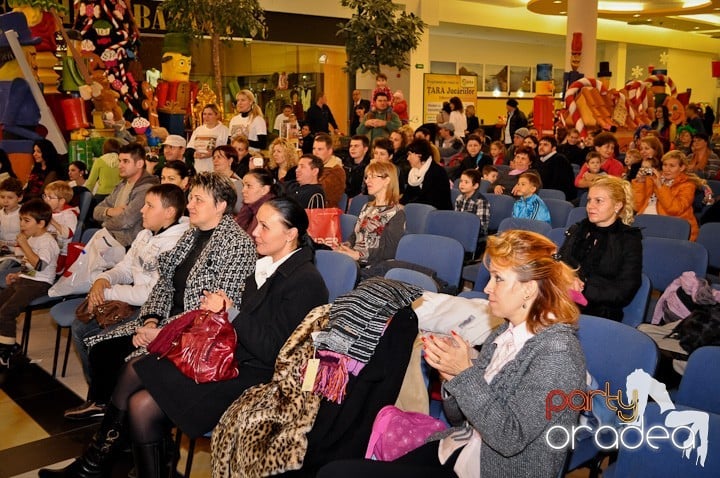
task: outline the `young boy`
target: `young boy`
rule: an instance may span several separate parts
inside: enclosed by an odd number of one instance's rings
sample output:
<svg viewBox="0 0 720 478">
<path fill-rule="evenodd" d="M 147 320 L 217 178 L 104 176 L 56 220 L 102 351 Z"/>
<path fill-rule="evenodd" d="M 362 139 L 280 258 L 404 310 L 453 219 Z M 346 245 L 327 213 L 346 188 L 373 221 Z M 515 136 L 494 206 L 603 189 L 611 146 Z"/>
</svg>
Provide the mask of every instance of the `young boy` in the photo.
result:
<svg viewBox="0 0 720 478">
<path fill-rule="evenodd" d="M 461 193 L 457 198 L 455 202 L 455 211 L 461 211 L 476 214 L 480 219 L 481 227 L 479 239 L 487 235 L 490 216 L 490 209 L 489 202 L 479 191 L 480 184 L 482 179 L 479 171 L 475 169 L 469 169 L 462 172 L 459 183 L 458 188 Z"/>
<path fill-rule="evenodd" d="M 46 186 L 43 196 L 44 201 L 52 208 L 52 218 L 47 229 L 50 234 L 55 235 L 60 248 L 60 255 L 57 266 L 57 274 L 64 272 L 64 266 L 67 255 L 68 244 L 72 239 L 77 226 L 79 211 L 78 207 L 71 207 L 68 203 L 72 200 L 73 194 L 73 190 L 66 181 L 54 181 Z"/>
<path fill-rule="evenodd" d="M 550 224 L 551 220 L 549 210 L 544 202 L 536 193 L 541 187 L 541 181 L 540 177 L 537 173 L 528 171 L 521 174 L 518 180 L 515 191 L 519 196 L 513 207 L 512 217 L 530 219 L 544 221 Z"/>
<path fill-rule="evenodd" d="M 393 94 L 387 83 L 388 80 L 386 75 L 383 73 L 378 73 L 376 76 L 376 87 L 373 91 L 371 96 L 372 100 L 371 108 L 375 110 L 375 98 L 377 93 L 381 92 L 385 93 L 387 99 L 389 100 L 393 98 Z M 389 108 L 392 110 L 392 107 Z"/>
<path fill-rule="evenodd" d="M 20 232 L 20 220 L 19 216 L 20 202 L 22 200 L 23 184 L 17 179 L 11 177 L 0 182 L 0 246 L 6 246 L 12 251 L 17 236 Z"/>
<path fill-rule="evenodd" d="M 481 179 L 489 181 L 490 184 L 492 184 L 497 180 L 498 174 L 498 170 L 495 166 L 491 165 L 485 165 L 482 169 L 482 177 Z"/>
<path fill-rule="evenodd" d="M 595 179 L 601 175 L 608 174 L 601 170 L 602 161 L 602 157 L 600 153 L 596 151 L 591 151 L 586 156 L 585 171 L 580 171 L 576 177 L 575 181 L 575 185 L 577 188 L 588 189 Z"/>
<path fill-rule="evenodd" d="M 56 239 L 47 232 L 47 228 L 52 218 L 52 211 L 49 205 L 40 200 L 34 200 L 22 205 L 19 211 L 21 232 L 16 237 L 17 244 L 24 254 L 22 271 L 7 275 L 8 287 L 0 292 L 0 370 L 9 368 L 20 353 L 20 347 L 16 342 L 16 318 L 31 301 L 46 294 L 55 279 L 56 265 L 59 254 L 59 248 Z"/>
</svg>

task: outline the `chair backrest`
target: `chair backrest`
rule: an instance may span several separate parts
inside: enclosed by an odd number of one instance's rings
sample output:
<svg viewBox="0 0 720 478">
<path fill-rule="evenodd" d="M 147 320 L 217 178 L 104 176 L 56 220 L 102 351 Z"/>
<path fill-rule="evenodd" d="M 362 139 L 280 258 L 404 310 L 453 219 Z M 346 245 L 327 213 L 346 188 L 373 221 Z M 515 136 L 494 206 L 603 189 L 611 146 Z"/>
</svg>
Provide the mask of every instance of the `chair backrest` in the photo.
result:
<svg viewBox="0 0 720 478">
<path fill-rule="evenodd" d="M 77 225 L 74 234 L 73 238 L 73 242 L 77 242 L 81 240 L 84 228 L 85 228 L 85 223 L 89 213 L 91 204 L 92 204 L 93 196 L 90 191 L 85 190 L 80 193 L 79 204 L 79 212 Z"/>
<path fill-rule="evenodd" d="M 341 214 L 340 217 L 340 221 L 342 241 L 344 242 L 348 241 L 349 237 L 353 232 L 356 224 L 358 220 L 357 216 L 350 214 Z"/>
<path fill-rule="evenodd" d="M 504 218 L 511 217 L 514 203 L 514 199 L 510 196 L 502 194 L 486 194 L 485 197 L 488 201 L 490 208 L 490 219 L 488 228 L 490 232 L 494 232 L 498 230 L 500 223 Z"/>
<path fill-rule="evenodd" d="M 400 281 L 420 287 L 431 292 L 438 292 L 437 283 L 429 276 L 421 272 L 404 268 L 393 268 L 385 273 L 385 278 Z"/>
<path fill-rule="evenodd" d="M 88 228 L 90 229 L 85 229 L 82 234 L 80 242 L 83 244 L 87 244 L 96 232 L 100 230 L 101 229 L 95 228 Z"/>
<path fill-rule="evenodd" d="M 548 199 L 543 199 L 550 213 L 552 227 L 561 227 L 566 225 L 569 214 L 574 208 L 571 203 L 563 199 L 546 198 Z"/>
<path fill-rule="evenodd" d="M 348 197 L 346 193 L 345 194 L 344 192 L 339 201 L 339 205 L 337 206 L 344 212 L 348 211 L 347 210 L 348 202 L 349 201 Z"/>
<path fill-rule="evenodd" d="M 347 213 L 357 216 L 359 216 L 361 210 L 364 205 L 369 202 L 371 196 L 360 194 L 351 198 L 350 203 L 347 208 Z"/>
<path fill-rule="evenodd" d="M 588 315 L 581 315 L 579 320 L 578 337 L 585 355 L 587 368 L 591 375 L 597 380 L 600 389 L 604 389 L 606 383 L 610 383 L 610 389 L 613 394 L 620 390 L 625 392 L 627 376 L 637 369 L 641 369 L 653 376 L 656 368 L 659 355 L 655 342 L 647 335 L 627 325 L 607 319 Z"/>
<path fill-rule="evenodd" d="M 716 269 L 720 269 L 720 223 L 706 223 L 701 226 L 696 242 L 703 245 L 706 249 L 708 253 L 708 262 L 709 266 Z"/>
<path fill-rule="evenodd" d="M 644 321 L 650 297 L 651 287 L 651 282 L 647 275 L 643 273 L 641 276 L 641 284 L 633 299 L 628 305 L 623 308 L 623 316 L 622 323 L 623 323 L 632 327 L 636 327 Z"/>
<path fill-rule="evenodd" d="M 480 193 L 484 194 L 484 193 L 488 192 L 489 189 L 491 184 L 488 180 L 482 179 L 480 185 L 479 189 Z"/>
<path fill-rule="evenodd" d="M 720 195 L 720 180 L 707 180 L 707 183 L 713 192 L 713 196 L 717 196 Z"/>
<path fill-rule="evenodd" d="M 690 356 L 677 393 L 674 398 L 677 403 L 713 413 L 720 414 L 720 374 L 714 373 L 714 368 L 720 360 L 720 346 L 707 346 L 696 349 Z"/>
<path fill-rule="evenodd" d="M 588 193 L 589 192 L 585 191 L 579 195 L 578 206 L 583 207 L 585 207 L 587 204 L 588 197 Z"/>
<path fill-rule="evenodd" d="M 476 277 L 474 282 L 473 291 L 482 293 L 484 296 L 484 290 L 490 278 L 490 274 L 484 263 L 480 262 Z"/>
<path fill-rule="evenodd" d="M 555 243 L 559 250 L 562 246 L 565 240 L 565 235 L 566 227 L 558 227 L 552 229 L 549 234 L 548 237 Z"/>
<path fill-rule="evenodd" d="M 574 207 L 569 211 L 565 225 L 567 228 L 579 222 L 587 217 L 587 211 L 585 206 L 580 207 Z"/>
<path fill-rule="evenodd" d="M 542 188 L 537 191 L 538 196 L 544 200 L 547 199 L 556 199 L 564 201 L 566 200 L 565 192 L 560 190 L 548 188 Z"/>
<path fill-rule="evenodd" d="M 450 192 L 451 203 L 454 205 L 456 200 L 461 194 L 461 192 L 457 189 L 451 189 Z"/>
<path fill-rule="evenodd" d="M 435 211 L 437 209 L 429 204 L 415 203 L 411 203 L 404 206 L 406 221 L 406 234 L 425 234 L 427 217 L 431 211 Z"/>
<path fill-rule="evenodd" d="M 688 240 L 690 236 L 690 225 L 688 221 L 679 217 L 651 214 L 640 214 L 635 217 L 633 226 L 641 229 L 643 237 L 662 237 L 683 240 Z"/>
<path fill-rule="evenodd" d="M 653 288 L 662 291 L 675 279 L 686 271 L 693 271 L 700 277 L 706 277 L 708 258 L 708 253 L 704 246 L 691 241 L 656 237 L 646 237 L 642 239 L 643 247 L 643 263 L 642 270 L 649 278 Z"/>
<path fill-rule="evenodd" d="M 329 301 L 332 302 L 339 296 L 351 291 L 356 285 L 359 273 L 359 268 L 357 263 L 347 255 L 338 252 L 325 250 L 317 250 L 315 260 L 316 266 L 324 280 L 329 292 Z"/>
<path fill-rule="evenodd" d="M 428 234 L 407 234 L 401 238 L 398 245 L 395 258 L 401 260 L 426 267 L 436 272 L 437 277 L 448 283 L 451 287 L 458 287 L 461 275 L 464 256 L 464 250 L 462 244 L 454 238 Z"/>
<path fill-rule="evenodd" d="M 532 219 L 508 217 L 499 222 L 498 233 L 511 229 L 517 229 L 536 232 L 545 236 L 549 236 L 552 226 L 545 222 Z"/>
<path fill-rule="evenodd" d="M 473 253 L 476 252 L 479 233 L 481 225 L 480 219 L 477 215 L 466 212 L 456 211 L 442 211 L 434 210 L 427 215 L 424 233 L 456 238 L 463 246 L 465 252 Z"/>
</svg>

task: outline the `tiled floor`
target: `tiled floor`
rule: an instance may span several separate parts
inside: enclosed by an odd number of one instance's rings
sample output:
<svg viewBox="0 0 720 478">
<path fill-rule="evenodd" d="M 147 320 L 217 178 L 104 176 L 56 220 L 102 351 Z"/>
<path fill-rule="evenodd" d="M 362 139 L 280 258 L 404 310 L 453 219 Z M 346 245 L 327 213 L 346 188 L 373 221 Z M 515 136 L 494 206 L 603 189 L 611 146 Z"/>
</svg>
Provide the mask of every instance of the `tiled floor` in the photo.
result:
<svg viewBox="0 0 720 478">
<path fill-rule="evenodd" d="M 32 362 L 14 369 L 9 373 L 0 375 L 0 478 L 13 477 L 29 478 L 37 476 L 37 469 L 43 467 L 60 468 L 70 462 L 72 458 L 80 454 L 97 426 L 98 420 L 80 421 L 68 421 L 63 418 L 62 413 L 67 408 L 82 403 L 87 391 L 87 385 L 83 376 L 79 360 L 71 347 L 66 376 L 60 378 L 65 343 L 69 329 L 63 329 L 59 362 L 56 381 L 51 376 L 55 340 L 57 328 L 47 309 L 33 313 L 28 355 Z M 192 478 L 210 477 L 209 440 L 202 439 L 197 442 L 192 469 Z M 112 478 L 126 477 L 133 459 L 128 453 L 121 457 Z M 184 471 L 187 444 L 185 439 L 178 468 Z M 19 320 L 18 331 L 23 321 Z"/>
</svg>

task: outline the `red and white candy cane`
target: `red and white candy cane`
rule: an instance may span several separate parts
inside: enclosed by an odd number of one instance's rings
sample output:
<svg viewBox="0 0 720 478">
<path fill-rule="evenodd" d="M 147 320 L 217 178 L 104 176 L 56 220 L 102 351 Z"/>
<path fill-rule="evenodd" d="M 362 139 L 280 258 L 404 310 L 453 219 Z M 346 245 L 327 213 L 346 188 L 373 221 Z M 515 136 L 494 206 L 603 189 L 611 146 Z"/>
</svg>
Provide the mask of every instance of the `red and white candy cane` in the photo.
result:
<svg viewBox="0 0 720 478">
<path fill-rule="evenodd" d="M 635 80 L 635 81 L 628 82 L 625 86 L 625 88 L 628 92 L 628 100 L 633 106 L 637 107 L 638 111 L 642 111 L 647 109 L 648 104 L 646 83 Z"/>
<path fill-rule="evenodd" d="M 663 74 L 658 74 L 656 75 L 652 75 L 645 79 L 644 82 L 652 84 L 652 82 L 664 82 L 670 87 L 671 91 L 670 96 L 675 97 L 677 94 L 677 88 L 676 86 L 670 77 Z"/>
<path fill-rule="evenodd" d="M 601 81 L 591 78 L 582 78 L 574 82 L 569 86 L 565 94 L 565 106 L 576 128 L 582 137 L 587 137 L 587 132 L 584 127 L 585 126 L 580 113 L 578 110 L 576 100 L 576 96 L 582 88 L 587 87 L 598 89 L 602 93 L 608 91 Z"/>
</svg>

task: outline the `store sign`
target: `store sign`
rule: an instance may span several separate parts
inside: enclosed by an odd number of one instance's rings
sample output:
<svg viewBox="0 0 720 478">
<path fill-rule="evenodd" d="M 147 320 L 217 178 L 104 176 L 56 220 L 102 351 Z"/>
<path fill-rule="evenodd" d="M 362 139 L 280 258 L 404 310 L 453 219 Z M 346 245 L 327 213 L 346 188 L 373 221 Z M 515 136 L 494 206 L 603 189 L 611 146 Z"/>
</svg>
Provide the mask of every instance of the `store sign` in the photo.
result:
<svg viewBox="0 0 720 478">
<path fill-rule="evenodd" d="M 443 102 L 449 101 L 450 98 L 456 96 L 460 98 L 464 106 L 471 105 L 475 106 L 477 95 L 477 76 L 452 75 L 438 74 L 424 74 L 424 113 L 423 117 L 425 123 L 431 123 L 436 121 L 436 117 L 442 107 Z"/>
<path fill-rule="evenodd" d="M 166 32 L 167 26 L 167 22 L 164 12 L 159 8 L 162 2 L 155 0 L 134 0 L 129 2 L 132 8 L 132 13 L 137 26 L 141 33 L 152 33 L 161 34 Z M 66 27 L 71 27 L 74 23 L 76 13 L 74 9 L 72 0 L 60 0 L 60 3 L 69 11 L 63 17 L 63 22 Z M 8 12 L 13 9 L 8 6 L 7 0 L 3 0 L 0 4 L 0 13 Z"/>
</svg>

